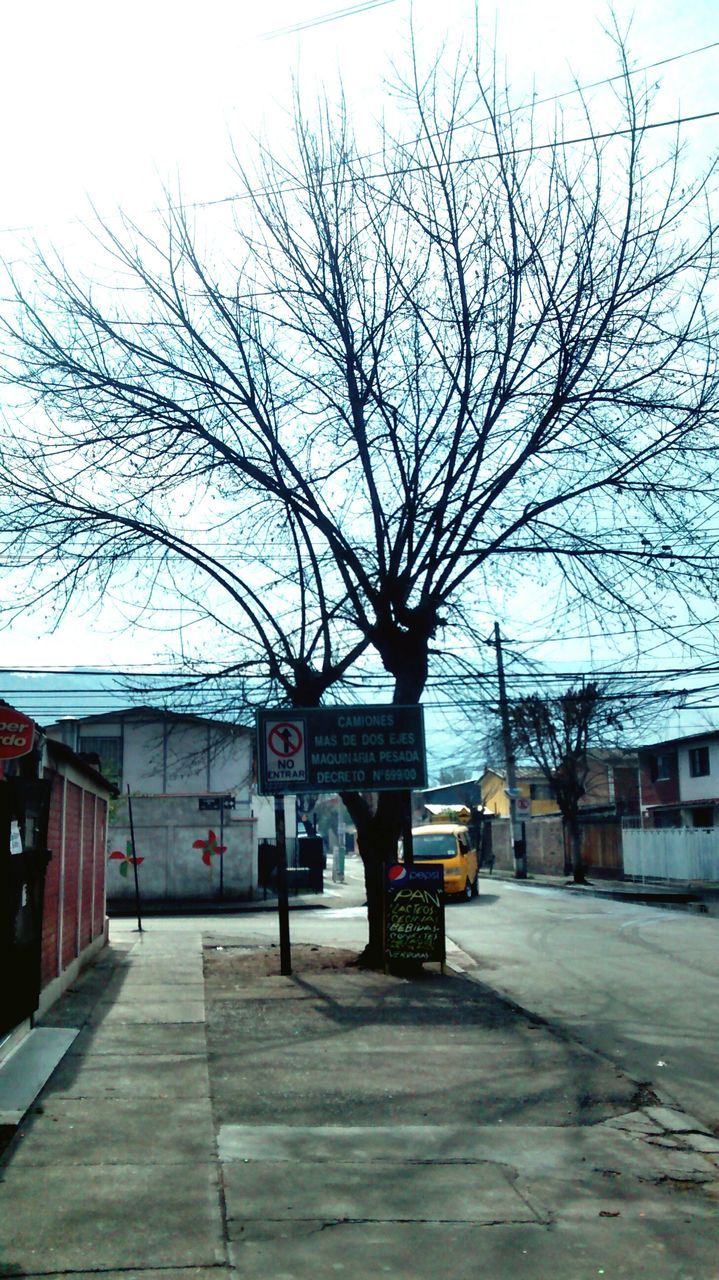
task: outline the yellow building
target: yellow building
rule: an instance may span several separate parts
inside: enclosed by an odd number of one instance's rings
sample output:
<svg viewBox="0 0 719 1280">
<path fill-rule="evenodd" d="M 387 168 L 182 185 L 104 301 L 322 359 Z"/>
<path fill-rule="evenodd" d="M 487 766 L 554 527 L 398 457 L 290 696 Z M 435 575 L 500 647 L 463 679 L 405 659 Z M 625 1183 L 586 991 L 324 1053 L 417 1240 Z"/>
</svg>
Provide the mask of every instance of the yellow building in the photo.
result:
<svg viewBox="0 0 719 1280">
<path fill-rule="evenodd" d="M 631 814 L 638 812 L 637 755 L 633 752 L 620 749 L 591 748 L 587 753 L 587 773 L 584 793 L 579 801 L 581 809 L 607 807 Z M 516 769 L 518 792 L 530 800 L 532 817 L 558 812 L 558 806 L 545 775 L 535 766 L 521 766 Z M 502 817 L 509 817 L 509 798 L 506 793 L 507 783 L 505 771 L 500 768 L 486 768 L 479 781 L 483 807 L 488 813 Z"/>
<path fill-rule="evenodd" d="M 530 817 L 559 811 L 557 803 L 552 794 L 550 785 L 541 771 L 530 767 L 519 767 L 516 771 L 520 796 L 530 799 Z M 506 792 L 507 784 L 506 773 L 499 769 L 486 768 L 480 780 L 482 803 L 485 811 L 496 816 L 509 817 L 509 798 Z"/>
</svg>

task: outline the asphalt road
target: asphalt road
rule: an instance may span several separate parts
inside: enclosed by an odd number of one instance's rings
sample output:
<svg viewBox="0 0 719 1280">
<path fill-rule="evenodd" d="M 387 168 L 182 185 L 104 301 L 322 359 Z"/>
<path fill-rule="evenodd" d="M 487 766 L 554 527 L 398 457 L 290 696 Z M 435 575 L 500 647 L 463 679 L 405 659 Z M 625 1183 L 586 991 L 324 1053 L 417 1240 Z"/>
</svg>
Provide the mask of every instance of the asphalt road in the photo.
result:
<svg viewBox="0 0 719 1280">
<path fill-rule="evenodd" d="M 474 960 L 470 973 L 572 1038 L 615 1062 L 639 1082 L 649 1084 L 719 1134 L 719 918 L 582 896 L 581 892 L 553 890 L 482 877 L 479 899 L 447 905 L 446 935 Z M 291 933 L 293 941 L 361 948 L 368 937 L 359 860 L 348 860 L 347 884 L 328 887 L 323 909 L 291 911 Z M 275 914 L 245 916 L 238 924 L 246 944 L 264 944 L 278 938 Z M 223 931 L 220 919 L 214 929 Z"/>
<path fill-rule="evenodd" d="M 683 912 L 626 904 L 559 890 L 541 889 L 483 878 L 479 900 L 447 910 L 447 935 L 476 961 L 476 976 L 527 1009 L 542 1016 L 581 1043 L 608 1056 L 638 1080 L 653 1085 L 719 1133 L 719 919 Z"/>
</svg>

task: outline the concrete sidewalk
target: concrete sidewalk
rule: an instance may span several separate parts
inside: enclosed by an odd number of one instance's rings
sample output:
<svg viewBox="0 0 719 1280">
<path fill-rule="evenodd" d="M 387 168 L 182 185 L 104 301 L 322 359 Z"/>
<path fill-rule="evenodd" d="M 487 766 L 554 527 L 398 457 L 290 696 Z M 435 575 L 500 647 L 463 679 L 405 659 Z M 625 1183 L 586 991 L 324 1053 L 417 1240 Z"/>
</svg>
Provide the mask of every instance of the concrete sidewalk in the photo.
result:
<svg viewBox="0 0 719 1280">
<path fill-rule="evenodd" d="M 571 894 L 608 899 L 650 906 L 699 911 L 711 915 L 719 915 L 719 886 L 716 882 L 648 881 L 616 880 L 594 875 L 591 868 L 587 868 L 587 884 L 575 884 L 570 876 L 549 875 L 531 872 L 526 878 L 518 879 L 512 871 L 495 868 L 491 873 L 481 870 L 481 883 L 489 885 L 494 880 L 510 881 L 522 887 L 559 890 Z"/>
<path fill-rule="evenodd" d="M 459 973 L 408 980 L 342 967 L 342 955 L 295 947 L 293 977 L 259 976 L 256 950 L 248 946 L 246 921 L 161 920 L 139 936 L 126 921 L 113 922 L 110 950 L 45 1019 L 47 1024 L 81 1028 L 65 1058 L 26 1118 L 0 1166 L 0 1274 L 158 1278 L 171 1269 L 175 1280 L 351 1278 L 382 1274 L 401 1280 L 530 1276 L 534 1280 L 615 1276 L 703 1280 L 717 1273 L 719 1141 L 601 1058 L 555 1035 L 550 1028 Z"/>
</svg>

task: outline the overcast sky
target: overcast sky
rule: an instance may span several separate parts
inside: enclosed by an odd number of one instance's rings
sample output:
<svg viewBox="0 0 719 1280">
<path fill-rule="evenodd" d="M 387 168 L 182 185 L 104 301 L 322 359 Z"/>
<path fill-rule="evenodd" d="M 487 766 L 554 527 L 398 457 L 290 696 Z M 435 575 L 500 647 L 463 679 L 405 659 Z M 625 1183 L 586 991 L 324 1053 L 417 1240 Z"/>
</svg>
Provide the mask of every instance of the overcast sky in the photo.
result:
<svg viewBox="0 0 719 1280">
<path fill-rule="evenodd" d="M 427 52 L 474 30 L 474 0 L 382 0 L 353 14 L 345 0 L 267 0 L 261 5 L 215 0 L 196 1 L 74 0 L 9 1 L 0 7 L 2 63 L 0 78 L 1 143 L 0 252 L 10 260 L 23 252 L 23 240 L 32 235 L 60 246 L 79 237 L 78 220 L 87 219 L 90 200 L 107 216 L 120 205 L 140 220 L 161 202 L 161 184 L 180 182 L 186 201 L 217 201 L 234 193 L 229 140 L 244 157 L 254 133 L 280 138 L 288 122 L 288 104 L 293 76 L 310 95 L 342 78 L 359 130 L 387 107 L 385 76 L 406 49 L 411 8 L 419 46 Z M 616 72 L 610 42 L 601 30 L 610 21 L 607 6 L 595 0 L 478 0 L 484 57 L 495 44 L 517 102 L 571 90 L 574 76 L 585 85 Z M 674 58 L 649 76 L 664 83 L 654 108 L 654 119 L 719 111 L 719 49 L 695 50 L 719 40 L 719 7 L 715 0 L 618 0 L 613 7 L 622 30 L 630 25 L 629 48 L 637 66 Z M 52 640 L 42 638 L 42 619 L 3 637 L 4 664 L 115 663 L 149 659 L 158 648 L 157 637 L 117 635 L 118 616 L 110 616 L 101 626 L 70 618 Z M 716 120 L 688 126 L 689 164 L 705 160 L 714 143 Z M 540 653 L 550 663 L 555 660 L 551 645 Z M 568 661 L 566 648 L 556 661 Z M 539 607 L 536 639 L 542 626 Z"/>
<path fill-rule="evenodd" d="M 232 190 L 228 141 L 263 127 L 270 134 L 282 128 L 292 76 L 298 76 L 307 94 L 342 75 L 357 117 L 377 115 L 385 106 L 385 80 L 390 60 L 402 58 L 411 11 L 421 46 L 428 51 L 464 32 L 471 40 L 474 18 L 473 0 L 386 0 L 373 8 L 285 34 L 282 28 L 348 8 L 342 0 L 267 0 L 260 6 L 222 0 L 185 0 L 61 1 L 9 1 L 1 6 L 2 228 L 29 225 L 61 234 L 62 220 L 86 214 L 88 196 L 106 210 L 118 204 L 138 212 L 155 202 L 160 181 L 181 176 L 187 199 L 218 199 Z M 584 83 L 615 71 L 610 44 L 601 32 L 609 11 L 596 0 L 505 0 L 499 5 L 479 0 L 480 28 L 488 47 L 495 42 L 519 100 L 535 89 L 539 97 L 571 87 L 574 74 Z M 630 49 L 640 65 L 692 50 L 719 37 L 719 14 L 715 0 L 619 0 L 614 9 L 622 29 L 631 21 Z M 670 64 L 659 72 L 667 85 L 660 105 L 680 105 L 684 115 L 717 108 L 717 49 Z"/>
</svg>

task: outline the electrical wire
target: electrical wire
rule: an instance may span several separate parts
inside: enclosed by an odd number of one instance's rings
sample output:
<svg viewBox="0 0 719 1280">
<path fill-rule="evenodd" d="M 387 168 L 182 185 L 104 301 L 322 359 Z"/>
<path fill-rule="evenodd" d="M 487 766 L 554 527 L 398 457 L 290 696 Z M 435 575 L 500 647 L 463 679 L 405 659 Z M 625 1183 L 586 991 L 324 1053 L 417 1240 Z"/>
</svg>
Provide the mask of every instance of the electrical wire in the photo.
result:
<svg viewBox="0 0 719 1280">
<path fill-rule="evenodd" d="M 185 210 L 208 209 L 280 192 L 290 194 L 304 188 L 295 184 L 281 184 L 270 193 L 267 188 L 250 188 L 244 192 L 208 200 L 200 200 L 183 203 L 181 207 Z M 527 148 L 484 154 L 473 158 L 473 162 L 502 156 L 509 158 L 532 151 L 574 145 L 580 142 L 607 140 L 613 137 L 624 136 L 632 130 L 623 130 L 583 136 L 554 143 L 537 144 Z M 719 41 L 714 41 L 702 46 L 660 59 L 636 68 L 629 68 L 626 74 L 632 77 L 671 63 L 695 56 L 719 47 Z M 625 77 L 622 72 L 536 100 L 532 106 L 545 105 L 613 83 Z M 674 127 L 716 118 L 719 110 L 643 125 L 640 130 Z M 50 228 L 55 225 L 81 225 L 82 219 L 68 218 L 59 223 L 29 224 L 0 228 L 0 235 L 34 232 L 41 226 Z M 384 171 L 368 175 L 372 179 L 396 176 L 397 171 Z M 519 108 L 509 108 L 497 114 L 498 119 L 514 114 Z M 358 155 L 360 161 L 370 159 L 379 152 L 371 152 Z M 462 122 L 461 127 L 476 127 L 483 121 Z M 420 166 L 424 169 L 437 168 L 436 163 Z M 150 212 L 161 213 L 165 210 L 155 206 Z M 468 163 L 460 158 L 451 164 Z M 381 3 L 391 3 L 395 0 L 381 0 Z M 429 133 L 428 137 L 440 135 Z"/>
<path fill-rule="evenodd" d="M 362 2 L 345 8 L 289 25 L 276 28 L 260 33 L 260 38 L 269 41 L 287 35 L 310 29 L 318 26 L 336 22 L 346 18 L 356 16 L 373 9 L 396 3 L 396 0 L 362 0 Z"/>
</svg>

